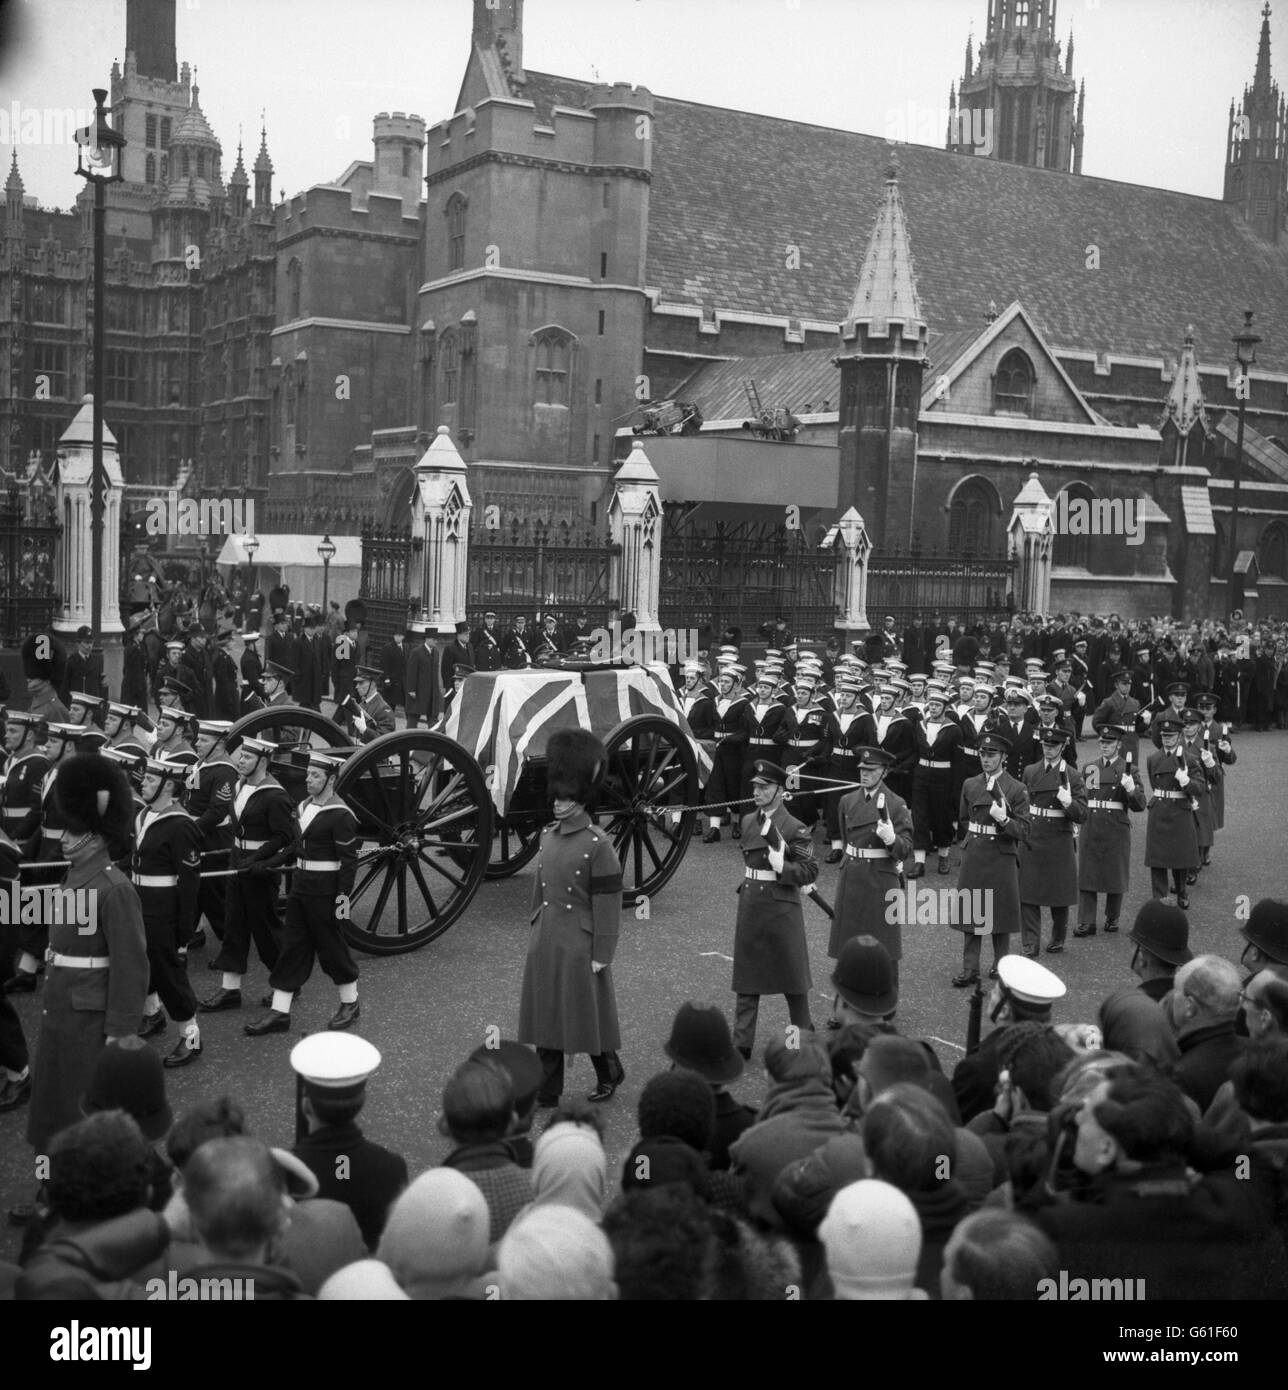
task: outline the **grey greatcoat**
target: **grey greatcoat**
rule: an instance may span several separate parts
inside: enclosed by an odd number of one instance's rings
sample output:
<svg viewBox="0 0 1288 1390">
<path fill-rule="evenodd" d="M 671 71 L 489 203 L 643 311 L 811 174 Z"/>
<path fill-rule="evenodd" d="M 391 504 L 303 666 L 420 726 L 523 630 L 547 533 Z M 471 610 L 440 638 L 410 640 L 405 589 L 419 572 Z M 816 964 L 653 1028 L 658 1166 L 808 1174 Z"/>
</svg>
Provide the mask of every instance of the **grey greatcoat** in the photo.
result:
<svg viewBox="0 0 1288 1390">
<path fill-rule="evenodd" d="M 1029 802 L 1025 786 L 1005 772 L 1000 772 L 996 785 L 1009 810 L 1009 820 L 998 827 L 989 812 L 993 802 L 988 786 L 988 778 L 982 773 L 967 780 L 962 791 L 958 822 L 958 833 L 965 836 L 958 883 L 959 890 L 985 889 L 991 891 L 992 930 L 996 935 L 1020 931 L 1021 926 L 1018 857 L 1029 834 Z M 962 920 L 949 923 L 953 930 L 976 933 L 976 925 L 963 915 Z M 990 827 L 996 832 L 991 836 L 987 832 Z"/>
<path fill-rule="evenodd" d="M 544 829 L 536 871 L 530 916 L 532 926 L 522 985 L 518 1039 L 538 1047 L 594 1055 L 620 1050 L 621 1042 L 611 967 L 618 940 L 622 892 L 622 867 L 609 837 L 582 810 Z M 606 968 L 596 975 L 591 962 L 603 963 Z"/>
<path fill-rule="evenodd" d="M 1200 737 L 1186 743 L 1186 752 L 1199 760 L 1202 776 L 1193 788 L 1198 805 L 1195 813 L 1197 838 L 1200 849 L 1209 848 L 1213 844 L 1217 827 L 1215 797 L 1217 790 L 1223 787 L 1224 773 L 1215 744 L 1207 748 L 1214 764 L 1209 768 L 1203 762 L 1204 743 Z"/>
<path fill-rule="evenodd" d="M 1214 752 L 1223 770 L 1223 774 L 1219 781 L 1212 787 L 1212 800 L 1215 829 L 1219 830 L 1225 826 L 1225 785 L 1224 768 L 1232 765 L 1237 762 L 1237 756 L 1227 731 L 1229 726 L 1214 720 L 1205 724 L 1205 730 L 1209 731 L 1210 741 Z"/>
<path fill-rule="evenodd" d="M 836 959 L 847 941 L 861 934 L 871 935 L 884 945 L 894 961 L 901 959 L 901 914 L 888 912 L 888 892 L 901 893 L 902 879 L 897 864 L 912 852 L 913 821 L 906 803 L 898 796 L 882 787 L 869 800 L 862 789 L 843 796 L 839 809 L 840 832 L 848 848 L 882 852 L 884 858 L 855 858 L 847 852 L 842 862 L 827 953 Z M 897 837 L 887 849 L 876 833 L 880 818 L 876 801 L 882 795 Z"/>
<path fill-rule="evenodd" d="M 1044 759 L 1025 767 L 1023 779 L 1030 805 L 1030 829 L 1026 848 L 1019 856 L 1021 902 L 1041 906 L 1071 906 L 1077 903 L 1078 886 L 1073 827 L 1087 818 L 1086 795 L 1079 771 L 1073 763 L 1065 763 L 1072 801 L 1066 809 L 1057 798 L 1063 779 L 1059 769 L 1048 768 Z"/>
<path fill-rule="evenodd" d="M 775 881 L 744 879 L 737 889 L 739 897 L 735 935 L 732 989 L 739 994 L 803 994 L 811 987 L 800 887 L 815 881 L 819 872 L 809 831 L 780 804 L 774 811 L 770 821 L 785 842 L 786 863 Z M 761 814 L 758 810 L 742 817 L 740 845 L 747 870 L 770 872 L 767 843 L 761 832 Z"/>
<path fill-rule="evenodd" d="M 1078 889 L 1092 893 L 1126 893 L 1129 886 L 1131 851 L 1131 828 L 1129 812 L 1142 812 L 1145 807 L 1145 793 L 1140 779 L 1133 773 L 1134 788 L 1130 794 L 1121 787 L 1122 779 L 1127 771 L 1125 759 L 1121 756 L 1107 762 L 1100 758 L 1081 769 L 1087 796 L 1088 815 L 1079 837 Z"/>
<path fill-rule="evenodd" d="M 1149 779 L 1152 791 L 1147 810 L 1147 826 L 1144 863 L 1150 868 L 1195 869 L 1199 866 L 1198 835 L 1191 798 L 1196 799 L 1204 770 L 1196 757 L 1182 748 L 1177 751 L 1184 760 L 1190 780 L 1188 788 L 1180 788 L 1175 777 L 1181 761 L 1171 754 L 1160 750 L 1152 753 L 1148 760 Z"/>
</svg>

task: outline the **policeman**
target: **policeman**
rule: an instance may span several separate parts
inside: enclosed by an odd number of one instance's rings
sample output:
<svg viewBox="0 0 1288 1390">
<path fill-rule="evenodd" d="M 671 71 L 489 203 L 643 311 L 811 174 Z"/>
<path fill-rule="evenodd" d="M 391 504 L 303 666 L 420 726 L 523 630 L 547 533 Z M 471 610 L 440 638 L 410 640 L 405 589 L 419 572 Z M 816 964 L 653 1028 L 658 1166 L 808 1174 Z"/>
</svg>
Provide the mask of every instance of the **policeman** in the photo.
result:
<svg viewBox="0 0 1288 1390">
<path fill-rule="evenodd" d="M 292 802 L 288 793 L 269 773 L 269 759 L 278 746 L 267 740 L 243 735 L 234 755 L 242 780 L 233 799 L 234 844 L 231 867 L 236 872 L 228 877 L 224 939 L 214 965 L 223 972 L 220 988 L 200 1006 L 210 1012 L 241 1008 L 241 983 L 247 964 L 250 942 L 253 938 L 260 958 L 271 972 L 280 956 L 280 929 L 276 908 L 276 883 L 269 866 L 293 840 Z"/>
<path fill-rule="evenodd" d="M 203 720 L 197 722 L 196 749 L 198 764 L 189 769 L 186 805 L 200 832 L 203 867 L 213 876 L 201 877 L 197 906 L 197 923 L 204 914 L 217 938 L 222 939 L 226 914 L 226 877 L 213 875 L 230 867 L 230 853 L 233 846 L 232 808 L 238 780 L 238 771 L 226 748 L 226 737 L 233 723 L 222 720 Z M 205 944 L 204 932 L 199 927 L 189 945 L 196 947 Z"/>
<path fill-rule="evenodd" d="M 1246 922 L 1239 930 L 1246 943 L 1240 958 L 1242 963 L 1254 974 L 1272 965 L 1288 966 L 1288 902 L 1265 898 L 1253 905 Z"/>
<path fill-rule="evenodd" d="M 901 950 L 900 915 L 890 913 L 891 893 L 898 895 L 902 886 L 899 866 L 913 846 L 913 817 L 903 799 L 883 785 L 893 756 L 884 749 L 868 746 L 855 749 L 860 789 L 843 795 L 838 810 L 838 823 L 843 839 L 845 858 L 840 872 L 827 954 L 837 960 L 847 942 L 863 933 L 879 940 L 892 961 L 896 988 Z"/>
<path fill-rule="evenodd" d="M 845 942 L 830 980 L 836 992 L 833 1001 L 833 1014 L 828 1023 L 829 1028 L 841 1028 L 853 1023 L 880 1029 L 892 1019 L 898 1004 L 897 964 L 892 962 L 886 949 L 871 935 L 859 935 Z"/>
<path fill-rule="evenodd" d="M 1202 691 L 1195 694 L 1195 702 L 1203 721 L 1202 732 L 1206 743 L 1215 750 L 1216 756 L 1223 769 L 1237 763 L 1237 754 L 1231 743 L 1228 724 L 1217 722 L 1221 703 L 1213 692 Z M 1224 774 L 1212 789 L 1213 810 L 1215 830 L 1223 829 L 1225 821 L 1225 805 L 1226 779 Z M 1210 860 L 1205 857 L 1201 861 L 1206 865 Z"/>
<path fill-rule="evenodd" d="M 318 752 L 309 755 L 306 786 L 309 796 L 296 808 L 293 851 L 294 862 L 278 961 L 271 973 L 272 1002 L 268 1014 L 244 1027 L 251 1037 L 289 1031 L 292 998 L 310 976 L 315 960 L 339 989 L 339 1008 L 327 1026 L 332 1032 L 350 1028 L 360 1017 L 357 986 L 358 971 L 343 935 L 338 914 L 347 914 L 357 866 L 356 819 L 347 804 L 335 793 L 335 781 L 343 760 Z"/>
<path fill-rule="evenodd" d="M 146 935 L 150 980 L 139 1037 L 150 1038 L 166 1031 L 168 1013 L 180 1027 L 181 1037 L 175 1049 L 163 1059 L 166 1067 L 175 1068 L 188 1065 L 203 1052 L 197 1017 L 197 1002 L 179 949 L 186 946 L 195 929 L 201 862 L 200 833 L 195 821 L 176 800 L 188 780 L 189 766 L 163 757 L 154 757 L 147 759 L 140 790 L 146 808 L 136 816 L 131 876 L 139 896 Z"/>
<path fill-rule="evenodd" d="M 1198 759 L 1183 747 L 1181 720 L 1170 713 L 1164 713 L 1154 723 L 1163 747 L 1148 757 L 1148 774 L 1152 793 L 1147 805 L 1147 824 L 1145 862 L 1151 871 L 1151 889 L 1153 897 L 1162 898 L 1168 895 L 1168 876 L 1170 872 L 1179 907 L 1186 910 L 1189 905 L 1186 881 L 1188 871 L 1197 868 L 1199 860 L 1197 830 L 1193 813 L 1196 787 L 1203 778 L 1203 769 Z"/>
<path fill-rule="evenodd" d="M 751 787 L 755 807 L 741 821 L 741 849 L 745 860 L 744 879 L 740 886 L 735 936 L 732 987 L 737 997 L 733 1042 L 744 1058 L 749 1058 L 754 1044 L 761 994 L 785 994 L 791 1023 L 802 1030 L 813 1031 L 808 995 L 811 983 L 800 888 L 814 882 L 819 872 L 808 830 L 788 813 L 783 798 L 787 772 L 776 764 L 759 758 L 751 766 Z"/>
<path fill-rule="evenodd" d="M 917 759 L 912 774 L 912 811 L 914 826 L 915 863 L 908 873 L 910 879 L 924 876 L 928 850 L 934 847 L 938 858 L 938 871 L 942 876 L 949 873 L 949 852 L 955 836 L 954 803 L 952 799 L 953 762 L 956 750 L 962 739 L 962 728 L 945 714 L 949 692 L 941 683 L 934 682 L 927 684 L 924 712 L 913 728 Z"/>
<path fill-rule="evenodd" d="M 1010 739 L 990 731 L 979 740 L 981 772 L 963 785 L 958 818 L 958 836 L 965 839 L 959 868 L 959 890 L 984 890 L 990 909 L 985 921 L 948 924 L 964 934 L 962 970 L 951 980 L 954 987 L 966 987 L 979 981 L 982 934 L 992 933 L 994 963 L 989 975 L 996 979 L 1000 964 L 1009 951 L 1010 935 L 1021 928 L 1019 857 L 1029 833 L 1029 802 L 1025 786 L 1005 772 L 1002 764 L 1010 750 Z"/>
<path fill-rule="evenodd" d="M 1078 922 L 1073 935 L 1079 939 L 1096 935 L 1098 894 L 1105 893 L 1105 933 L 1117 933 L 1122 901 L 1129 885 L 1131 854 L 1131 828 L 1129 812 L 1141 813 L 1146 805 L 1144 789 L 1123 755 L 1123 746 L 1130 729 L 1124 725 L 1105 722 L 1099 725 L 1100 758 L 1084 767 L 1082 774 L 1087 796 L 1087 817 L 1078 841 Z"/>
<path fill-rule="evenodd" d="M 1048 953 L 1061 953 L 1067 937 L 1069 908 L 1078 901 L 1077 867 L 1073 827 L 1087 819 L 1086 792 L 1078 769 L 1064 760 L 1067 749 L 1066 730 L 1056 725 L 1039 728 L 1042 757 L 1024 770 L 1024 785 L 1029 797 L 1031 822 L 1027 848 L 1019 854 L 1023 954 L 1036 957 L 1041 946 L 1041 906 L 1051 907 L 1052 936 L 1047 946 Z"/>
<path fill-rule="evenodd" d="M 378 691 L 378 683 L 382 674 L 377 668 L 359 664 L 354 680 L 355 700 L 348 705 L 348 728 L 350 735 L 363 743 L 367 743 L 382 735 L 395 731 L 395 718 L 393 712 Z"/>
</svg>

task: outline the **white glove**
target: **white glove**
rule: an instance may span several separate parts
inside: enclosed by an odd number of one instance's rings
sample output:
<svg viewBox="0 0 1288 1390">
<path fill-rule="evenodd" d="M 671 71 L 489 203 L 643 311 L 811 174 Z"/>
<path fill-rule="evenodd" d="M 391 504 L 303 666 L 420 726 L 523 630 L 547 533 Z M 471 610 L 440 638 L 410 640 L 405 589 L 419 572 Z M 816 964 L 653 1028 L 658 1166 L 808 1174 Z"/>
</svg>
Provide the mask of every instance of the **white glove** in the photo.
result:
<svg viewBox="0 0 1288 1390">
<path fill-rule="evenodd" d="M 595 974 L 599 974 L 606 968 L 606 964 L 595 961 L 592 960 L 592 972 Z"/>
<path fill-rule="evenodd" d="M 1085 692 L 1080 690 L 1076 694 L 1076 699 L 1079 706 L 1085 706 L 1086 702 L 1086 696 Z"/>
<path fill-rule="evenodd" d="M 776 874 L 781 874 L 785 865 L 786 860 L 785 847 L 780 847 L 776 849 L 768 849 L 767 853 L 770 865 Z"/>
<path fill-rule="evenodd" d="M 1142 723 L 1148 725 L 1152 720 L 1153 716 L 1151 712 L 1147 710 L 1141 712 L 1140 717 Z"/>
<path fill-rule="evenodd" d="M 1222 738 L 1218 743 L 1218 748 L 1221 753 L 1225 754 L 1231 752 L 1231 747 L 1230 742 L 1226 739 Z"/>
<path fill-rule="evenodd" d="M 887 846 L 892 845 L 896 838 L 896 833 L 892 821 L 880 821 L 877 826 L 876 831 L 877 837 Z"/>
<path fill-rule="evenodd" d="M 1177 785 L 1183 788 L 1189 786 L 1190 778 L 1188 772 L 1184 766 L 1180 766 L 1176 774 Z"/>
<path fill-rule="evenodd" d="M 1123 791 L 1130 795 L 1135 792 L 1136 786 L 1135 782 L 1130 774 L 1124 774 L 1120 781 L 1120 785 Z"/>
<path fill-rule="evenodd" d="M 1057 800 L 1062 808 L 1067 809 L 1072 803 L 1073 797 L 1070 789 L 1062 785 L 1058 790 L 1056 794 Z"/>
<path fill-rule="evenodd" d="M 996 823 L 1001 824 L 1005 822 L 1009 817 L 1009 812 L 1004 802 L 999 803 L 993 803 L 990 807 L 989 813 Z"/>
<path fill-rule="evenodd" d="M 1214 767 L 1216 763 L 1216 759 L 1210 751 L 1205 749 L 1201 755 L 1201 760 L 1204 766 L 1210 769 Z"/>
</svg>

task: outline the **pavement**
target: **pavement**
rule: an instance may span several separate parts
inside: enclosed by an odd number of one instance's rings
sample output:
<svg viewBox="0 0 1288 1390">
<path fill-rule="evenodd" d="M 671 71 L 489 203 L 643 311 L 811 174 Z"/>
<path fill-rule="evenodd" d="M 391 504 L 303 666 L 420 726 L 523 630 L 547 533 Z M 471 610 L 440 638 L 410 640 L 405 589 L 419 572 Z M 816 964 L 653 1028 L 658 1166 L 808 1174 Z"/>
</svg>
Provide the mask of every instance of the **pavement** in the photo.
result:
<svg viewBox="0 0 1288 1390">
<path fill-rule="evenodd" d="M 361 1031 L 383 1054 L 361 1122 L 368 1136 L 406 1156 L 412 1175 L 440 1161 L 451 1146 L 438 1130 L 441 1090 L 452 1072 L 494 1027 L 512 1037 L 517 1021 L 533 871 L 531 867 L 510 879 L 483 884 L 464 916 L 440 939 L 409 955 L 360 958 Z M 693 842 L 675 877 L 645 906 L 624 911 L 614 974 L 623 1034 L 624 1085 L 604 1107 L 612 1191 L 636 1132 L 635 1109 L 643 1083 L 669 1065 L 661 1049 L 675 1010 L 686 998 L 722 1002 L 732 1022 L 731 957 L 741 854 L 726 830 L 720 844 Z M 1228 774 L 1226 827 L 1218 836 L 1212 863 L 1191 891 L 1191 948 L 1239 960 L 1238 917 L 1262 896 L 1286 896 L 1280 856 L 1286 852 L 1281 792 L 1288 780 L 1288 735 L 1247 732 L 1233 736 L 1239 762 Z M 294 1082 L 287 1057 L 296 1040 L 323 1027 L 337 1005 L 334 988 L 316 969 L 294 1011 L 291 1034 L 254 1039 L 244 1036 L 241 1024 L 257 1016 L 267 974 L 256 960 L 245 981 L 243 1011 L 202 1016 L 205 1051 L 200 1061 L 165 1078 L 176 1114 L 203 1098 L 227 1094 L 242 1104 L 251 1131 L 278 1145 L 292 1143 Z M 948 1072 L 964 1051 L 969 990 L 954 990 L 949 981 L 960 965 L 961 935 L 942 926 L 904 926 L 899 1029 L 907 1035 L 930 1038 Z M 1120 934 L 1070 942 L 1063 955 L 1041 957 L 1068 985 L 1069 994 L 1056 1011 L 1057 1022 L 1094 1021 L 1102 997 L 1131 980 L 1129 926 L 1150 889 L 1143 863 L 1144 815 L 1134 818 L 1132 888 L 1125 901 Z M 0 1210 L 32 1197 L 33 1155 L 24 1142 L 26 1106 L 0 1117 Z M 814 1019 L 820 1026 L 830 1011 L 828 920 L 820 908 L 805 905 L 812 972 Z M 759 1045 L 789 1023 L 782 998 L 766 997 L 761 1006 Z M 747 1104 L 758 1105 L 767 1086 L 762 1068 L 754 1062 L 732 1089 Z M 569 1058 L 566 1095 L 585 1095 L 595 1083 L 588 1057 Z M 189 968 L 199 997 L 217 988 L 219 976 L 206 968 L 210 947 L 192 954 Z M 40 992 L 16 1000 L 30 1042 L 38 1035 Z M 954 886 L 958 855 L 954 849 L 951 876 L 938 877 L 933 854 L 922 887 Z M 831 901 L 840 868 L 823 866 L 817 887 Z M 14 1258 L 18 1234 L 0 1225 L 0 1258 Z M 168 1052 L 178 1039 L 174 1026 L 152 1044 Z M 1097 744 L 1083 740 L 1082 761 L 1094 756 Z"/>
</svg>

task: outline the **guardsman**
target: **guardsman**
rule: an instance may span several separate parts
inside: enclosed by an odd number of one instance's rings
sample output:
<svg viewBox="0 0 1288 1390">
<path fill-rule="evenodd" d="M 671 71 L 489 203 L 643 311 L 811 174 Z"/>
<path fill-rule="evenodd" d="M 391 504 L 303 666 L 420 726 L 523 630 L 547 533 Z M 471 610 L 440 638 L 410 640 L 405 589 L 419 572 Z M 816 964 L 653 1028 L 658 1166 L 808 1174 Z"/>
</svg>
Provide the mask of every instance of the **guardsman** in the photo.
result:
<svg viewBox="0 0 1288 1390">
<path fill-rule="evenodd" d="M 718 807 L 720 803 L 736 801 L 741 795 L 741 771 L 752 725 L 750 700 L 739 683 L 746 670 L 736 662 L 721 666 L 716 678 L 716 694 L 714 698 L 714 722 L 711 734 L 714 745 L 712 773 L 706 788 L 705 800 L 708 805 Z M 708 829 L 703 836 L 703 843 L 719 842 L 721 821 L 726 814 L 730 815 L 734 839 L 740 834 L 741 812 L 736 804 L 727 812 L 723 807 L 710 813 Z"/>
<path fill-rule="evenodd" d="M 732 987 L 737 997 L 733 1041 L 744 1058 L 750 1058 L 755 1038 L 761 995 L 784 994 L 791 1024 L 804 1031 L 813 1031 L 809 1005 L 811 981 L 800 888 L 813 883 L 819 874 L 808 829 L 789 814 L 783 800 L 787 774 L 781 766 L 759 758 L 750 765 L 753 808 L 741 821 L 741 848 L 744 858 L 744 878 L 740 886 L 733 960 Z"/>
<path fill-rule="evenodd" d="M 903 696 L 905 683 L 891 676 L 878 689 L 878 702 L 873 715 L 875 744 L 892 754 L 893 760 L 886 775 L 887 785 L 906 802 L 911 797 L 912 769 L 917 757 L 912 723 L 896 709 L 896 702 Z"/>
<path fill-rule="evenodd" d="M 227 752 L 225 740 L 232 723 L 220 720 L 205 720 L 197 722 L 196 739 L 197 765 L 189 768 L 186 805 L 200 832 L 203 869 L 210 872 L 231 868 L 230 854 L 233 846 L 232 807 L 238 780 L 238 770 Z M 216 937 L 222 939 L 226 914 L 226 877 L 201 877 L 197 905 L 197 929 L 189 945 L 196 947 L 204 944 L 204 933 L 199 924 L 203 913 Z"/>
<path fill-rule="evenodd" d="M 157 717 L 157 735 L 150 756 L 166 757 L 176 761 L 192 763 L 197 760 L 196 751 L 188 740 L 191 718 L 181 703 L 182 691 L 187 689 L 172 679 L 167 679 L 161 691 L 161 702 Z"/>
<path fill-rule="evenodd" d="M 141 708 L 136 706 L 117 702 L 109 702 L 105 716 L 104 731 L 109 747 L 134 749 L 146 756 L 155 738 L 155 731 Z"/>
<path fill-rule="evenodd" d="M 991 932 L 994 963 L 989 975 L 996 979 L 1000 961 L 1008 954 L 1011 934 L 1021 929 L 1019 856 L 1029 834 L 1029 802 L 1025 786 L 1005 772 L 1003 763 L 1010 750 L 1010 739 L 990 731 L 979 740 L 981 773 L 964 784 L 959 808 L 958 836 L 965 838 L 959 868 L 958 891 L 984 891 L 987 910 L 980 921 L 964 920 L 949 925 L 964 934 L 962 971 L 951 980 L 955 987 L 966 987 L 979 981 L 982 936 Z"/>
<path fill-rule="evenodd" d="M 278 962 L 270 974 L 271 1006 L 267 1014 L 243 1028 L 251 1037 L 289 1031 L 292 999 L 308 979 L 316 962 L 339 989 L 339 1007 L 327 1026 L 333 1032 L 350 1028 L 360 1017 L 357 986 L 358 971 L 340 925 L 342 912 L 346 918 L 357 866 L 356 820 L 352 811 L 335 792 L 335 780 L 344 760 L 319 752 L 310 753 L 306 777 L 307 798 L 295 809 L 294 844 L 288 852 L 294 860 Z"/>
<path fill-rule="evenodd" d="M 836 711 L 831 717 L 832 752 L 826 775 L 836 783 L 851 783 L 860 780 L 860 749 L 876 746 L 876 729 L 871 713 L 860 701 L 861 685 L 856 678 L 839 675 L 835 687 Z M 841 803 L 849 792 L 840 786 L 829 788 L 824 798 L 826 832 L 832 846 L 824 861 L 831 866 L 843 860 L 845 839 L 840 817 Z"/>
<path fill-rule="evenodd" d="M 230 865 L 235 872 L 227 878 L 227 899 L 223 941 L 214 965 L 223 972 L 220 988 L 200 1006 L 203 1011 L 213 1012 L 241 1008 L 241 980 L 246 970 L 250 943 L 253 938 L 259 957 L 271 972 L 280 956 L 280 928 L 276 908 L 277 886 L 270 865 L 294 839 L 291 795 L 270 775 L 269 762 L 278 745 L 267 740 L 243 735 L 234 754 L 241 780 L 233 801 L 234 846 Z"/>
<path fill-rule="evenodd" d="M 176 800 L 187 782 L 189 766 L 166 758 L 151 757 L 146 762 L 140 791 L 146 808 L 136 816 L 131 875 L 142 909 L 150 974 L 149 991 L 138 1036 L 147 1039 L 165 1032 L 168 1015 L 179 1027 L 181 1036 L 174 1050 L 164 1058 L 164 1065 L 171 1068 L 186 1066 L 202 1054 L 196 997 L 188 978 L 185 958 L 180 953 L 191 938 L 196 925 L 201 866 L 200 833 L 195 821 Z"/>
<path fill-rule="evenodd" d="M 1183 745 L 1181 721 L 1169 712 L 1160 715 L 1154 722 L 1162 744 L 1161 749 L 1150 754 L 1147 765 L 1151 793 L 1147 806 L 1145 861 L 1151 872 L 1152 897 L 1161 898 L 1168 896 L 1170 873 L 1179 908 L 1188 909 L 1187 874 L 1199 864 L 1198 840 L 1194 814 L 1194 802 L 1198 784 L 1203 778 L 1203 768 L 1197 757 L 1187 752 Z"/>
<path fill-rule="evenodd" d="M 822 813 L 824 796 L 822 785 L 809 779 L 827 776 L 832 749 L 832 714 L 818 701 L 818 685 L 814 675 L 807 674 L 803 666 L 798 668 L 794 690 L 796 727 L 783 754 L 787 766 L 792 814 L 812 831 Z"/>
<path fill-rule="evenodd" d="M 1203 865 L 1210 862 L 1210 852 L 1216 830 L 1214 804 L 1214 792 L 1223 782 L 1224 773 L 1209 733 L 1205 739 L 1203 732 L 1204 726 L 1202 716 L 1196 708 L 1186 708 L 1182 714 L 1183 740 L 1186 751 L 1198 758 L 1203 773 L 1194 786 L 1196 804 L 1195 817 L 1199 854 L 1199 866 L 1187 873 L 1187 885 L 1192 886 L 1197 882 L 1199 870 Z"/>
<path fill-rule="evenodd" d="M 1019 854 L 1023 954 L 1033 958 L 1041 947 L 1041 907 L 1051 907 L 1052 935 L 1046 949 L 1053 954 L 1062 952 L 1067 938 L 1069 909 L 1078 902 L 1078 879 L 1074 828 L 1087 818 L 1086 794 L 1080 771 L 1067 758 L 1066 730 L 1056 724 L 1039 729 L 1042 756 L 1024 770 L 1024 784 L 1029 800 L 1030 830 L 1026 849 Z"/>
<path fill-rule="evenodd" d="M 470 644 L 474 653 L 474 664 L 477 670 L 490 672 L 502 669 L 503 661 L 500 635 L 497 631 L 497 615 L 495 611 L 489 610 L 484 614 L 483 625 L 471 635 Z"/>
<path fill-rule="evenodd" d="M 891 911 L 902 891 L 900 865 L 913 846 L 913 818 L 907 804 L 883 784 L 893 756 L 879 747 L 858 747 L 854 753 L 861 788 L 842 795 L 837 817 L 843 835 L 844 859 L 839 877 L 827 955 L 836 960 L 849 940 L 860 935 L 874 936 L 888 952 L 897 989 L 903 912 Z"/>
<path fill-rule="evenodd" d="M 379 693 L 378 684 L 381 673 L 376 668 L 359 665 L 354 680 L 355 699 L 348 707 L 348 727 L 350 734 L 362 743 L 367 743 L 384 734 L 395 731 L 395 718 L 393 712 Z"/>
<path fill-rule="evenodd" d="M 1131 753 L 1133 764 L 1139 764 L 1139 735 L 1137 728 L 1142 706 L 1131 693 L 1133 680 L 1132 673 L 1126 669 L 1121 669 L 1113 674 L 1113 692 L 1097 706 L 1091 717 L 1093 730 L 1098 732 L 1101 726 L 1108 723 L 1124 727 L 1129 731 L 1122 737 L 1122 754 Z"/>
<path fill-rule="evenodd" d="M 1141 813 L 1146 805 L 1144 788 L 1138 777 L 1139 768 L 1128 764 L 1123 751 L 1130 726 L 1105 722 L 1099 724 L 1100 758 L 1084 766 L 1082 774 L 1087 796 L 1087 817 L 1078 840 L 1078 922 L 1073 935 L 1079 938 L 1095 936 L 1097 929 L 1098 894 L 1105 893 L 1105 932 L 1117 933 L 1122 901 L 1130 883 L 1131 837 L 1130 812 Z"/>
<path fill-rule="evenodd" d="M 939 875 L 949 873 L 949 852 L 955 836 L 955 805 L 952 800 L 953 760 L 962 738 L 962 728 L 946 715 L 948 691 L 941 683 L 933 682 L 927 685 L 922 715 L 913 730 L 917 758 L 912 777 L 912 815 L 914 827 L 914 864 L 908 872 L 908 878 L 924 877 L 928 850 L 933 847 L 937 853 Z"/>
<path fill-rule="evenodd" d="M 261 634 L 256 627 L 243 634 L 244 649 L 240 662 L 240 673 L 245 686 L 240 709 L 242 714 L 261 707 L 266 701 L 262 684 L 263 666 L 260 651 Z"/>
<path fill-rule="evenodd" d="M 108 701 L 101 697 L 75 690 L 69 692 L 68 702 L 69 716 L 66 722 L 87 728 L 91 727 L 104 728 L 104 716 Z"/>
<path fill-rule="evenodd" d="M 783 758 L 796 729 L 795 713 L 776 699 L 776 682 L 772 674 L 762 668 L 757 672 L 753 684 L 753 695 L 750 707 L 750 725 L 740 783 L 740 795 L 745 802 L 753 800 L 751 784 L 756 761 Z"/>
<path fill-rule="evenodd" d="M 1220 705 L 1218 697 L 1212 692 L 1202 691 L 1195 694 L 1195 702 L 1203 722 L 1201 733 L 1206 743 L 1214 749 L 1218 761 L 1223 768 L 1231 766 L 1237 761 L 1237 754 L 1231 743 L 1229 724 L 1217 722 Z M 1212 789 L 1212 799 L 1215 830 L 1224 828 L 1226 778 L 1224 774 Z M 1201 862 L 1206 866 L 1210 861 L 1210 855 L 1201 856 Z"/>
</svg>

